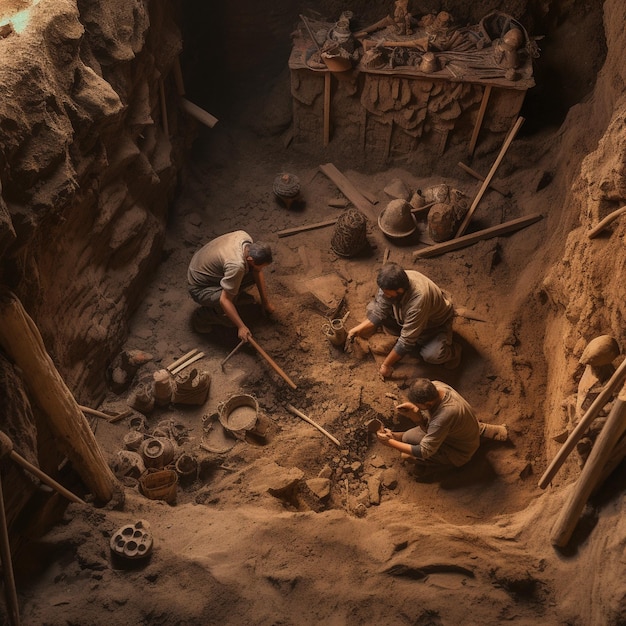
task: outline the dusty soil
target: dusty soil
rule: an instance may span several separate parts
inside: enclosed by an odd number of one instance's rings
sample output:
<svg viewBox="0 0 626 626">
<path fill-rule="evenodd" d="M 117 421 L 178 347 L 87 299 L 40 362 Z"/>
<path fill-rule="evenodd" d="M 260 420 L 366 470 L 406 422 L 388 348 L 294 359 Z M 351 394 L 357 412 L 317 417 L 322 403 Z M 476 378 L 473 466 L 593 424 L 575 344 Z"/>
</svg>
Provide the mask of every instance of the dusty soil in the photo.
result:
<svg viewBox="0 0 626 626">
<path fill-rule="evenodd" d="M 571 554 L 557 553 L 549 544 L 550 530 L 564 495 L 540 491 L 536 481 L 545 468 L 544 403 L 549 361 L 544 353 L 546 304 L 539 291 L 547 267 L 556 262 L 561 251 L 545 245 L 561 217 L 549 214 L 564 192 L 555 183 L 554 134 L 536 134 L 516 139 L 496 177 L 511 193 L 509 199 L 487 191 L 472 226 L 477 228 L 540 211 L 545 219 L 517 233 L 414 264 L 412 251 L 429 243 L 424 221 L 410 242 L 388 241 L 369 223 L 369 250 L 355 258 L 338 257 L 330 248 L 331 226 L 279 239 L 277 231 L 337 217 L 341 211 L 328 203 L 342 195 L 318 167 L 332 161 L 357 187 L 376 197 L 379 211 L 390 199 L 383 189 L 398 178 L 415 190 L 444 182 L 473 196 L 481 186 L 455 166 L 465 158 L 465 146 L 452 146 L 442 159 L 372 172 L 353 163 L 342 148 L 285 147 L 284 137 L 256 132 L 241 122 L 224 120 L 197 140 L 174 208 L 162 262 L 135 316 L 126 348 L 148 351 L 154 358 L 138 371 L 143 380 L 195 347 L 206 354 L 195 366 L 211 375 L 210 395 L 204 406 L 160 406 L 148 418 L 149 432 L 168 419 L 177 425 L 179 450 L 194 455 L 200 464 L 197 479 L 178 486 L 175 505 L 148 499 L 139 492 L 137 480 L 125 479 L 125 504 L 100 508 L 70 504 L 61 523 L 31 548 L 40 565 L 19 583 L 25 624 L 358 624 L 369 623 L 414 624 L 579 624 L 586 623 L 571 584 L 578 566 Z M 454 326 L 464 351 L 461 366 L 455 371 L 429 367 L 406 357 L 390 379 L 382 382 L 372 355 L 342 352 L 329 344 L 321 329 L 327 319 L 311 286 L 339 284 L 344 291 L 348 326 L 361 320 L 387 247 L 390 260 L 422 271 L 450 293 L 456 305 L 483 322 L 459 315 Z M 195 306 L 186 291 L 186 269 L 193 252 L 214 236 L 239 228 L 272 244 L 276 260 L 267 273 L 268 290 L 278 311 L 270 319 L 248 310 L 255 339 L 298 386 L 293 391 L 252 348 L 241 349 L 222 369 L 219 362 L 238 344 L 235 333 L 224 329 L 205 336 L 192 332 L 190 318 Z M 369 438 L 363 425 L 375 416 L 388 425 L 397 424 L 393 408 L 416 375 L 449 382 L 471 402 L 482 421 L 509 425 L 509 443 L 484 442 L 474 459 L 463 469 L 424 479 L 402 464 L 397 454 Z M 203 450 L 205 416 L 213 416 L 222 402 L 239 393 L 253 394 L 270 426 L 264 438 L 249 436 L 221 455 Z M 155 542 L 149 558 L 123 566 L 111 558 L 109 542 L 117 528 L 140 520 L 149 522 Z M 113 461 L 131 427 L 129 420 L 112 424 L 95 417 L 91 420 L 106 457 Z M 304 203 L 289 211 L 272 196 L 272 181 L 286 170 L 302 180 Z M 618 502 L 593 530 L 611 537 L 609 549 L 623 553 L 623 539 L 610 533 L 620 512 Z M 312 496 L 306 482 L 321 476 L 330 477 L 331 493 L 325 501 Z M 481 146 L 471 166 L 486 173 L 496 157 L 492 146 Z M 294 405 L 338 439 L 340 446 L 285 408 Z M 100 410 L 125 410 L 128 393 L 110 394 Z M 271 100 L 258 107 L 271 120 Z"/>
<path fill-rule="evenodd" d="M 145 498 L 128 478 L 124 509 L 88 512 L 69 509 L 64 522 L 44 542 L 74 544 L 78 560 L 51 565 L 31 592 L 38 602 L 27 607 L 26 623 L 61 623 L 104 623 L 103 604 L 122 623 L 310 623 L 321 620 L 342 623 L 373 621 L 436 623 L 462 619 L 467 594 L 483 597 L 480 623 L 498 623 L 501 613 L 529 618 L 545 611 L 543 585 L 530 573 L 521 574 L 506 549 L 483 544 L 506 542 L 511 519 L 524 526 L 535 515 L 536 475 L 543 470 L 541 409 L 544 374 L 541 327 L 528 322 L 534 305 L 518 275 L 528 271 L 546 226 L 541 222 L 511 236 L 414 264 L 411 253 L 429 240 L 424 221 L 407 246 L 381 237 L 375 225 L 369 224 L 369 250 L 355 258 L 340 258 L 331 249 L 332 226 L 278 239 L 277 230 L 338 217 L 340 210 L 327 204 L 342 195 L 318 168 L 321 160 L 298 149 L 285 151 L 281 138 L 261 139 L 240 128 L 221 123 L 196 148 L 171 223 L 163 262 L 135 316 L 127 349 L 141 349 L 155 357 L 137 373 L 144 379 L 195 347 L 206 354 L 195 366 L 211 375 L 210 397 L 204 406 L 157 408 L 148 418 L 148 431 L 171 419 L 186 433 L 178 449 L 196 456 L 201 467 L 197 481 L 179 486 L 175 506 Z M 347 327 L 361 320 L 387 246 L 390 260 L 421 270 L 450 292 L 456 304 L 484 322 L 458 316 L 454 327 L 465 353 L 456 371 L 426 366 L 407 356 L 389 380 L 382 381 L 371 354 L 345 353 L 330 344 L 323 333 L 325 307 L 311 293 L 312 285 L 340 285 L 344 290 Z M 277 310 L 271 320 L 249 310 L 255 339 L 298 386 L 293 391 L 252 348 L 241 349 L 221 370 L 220 362 L 238 342 L 234 331 L 222 329 L 206 336 L 193 333 L 189 320 L 195 305 L 186 293 L 186 267 L 194 251 L 213 236 L 240 228 L 272 244 L 276 260 L 267 273 L 268 288 Z M 368 438 L 364 425 L 372 416 L 399 427 L 393 408 L 416 375 L 449 382 L 471 401 L 482 421 L 509 425 L 509 443 L 486 442 L 465 468 L 422 481 L 393 451 Z M 253 394 L 271 425 L 265 438 L 248 437 L 220 456 L 203 450 L 203 417 L 216 413 L 219 404 L 240 393 Z M 145 518 L 154 532 L 154 552 L 143 569 L 131 572 L 111 568 L 108 541 L 116 527 Z M 378 211 L 390 200 L 383 188 L 398 178 L 414 189 L 444 182 L 473 196 L 481 185 L 464 176 L 421 178 L 403 168 L 368 175 L 347 168 L 342 170 L 357 186 L 378 199 Z M 519 171 L 505 180 L 513 199 L 488 191 L 477 215 L 486 223 L 496 208 L 504 220 L 523 215 L 532 195 L 527 175 Z M 281 170 L 294 173 L 302 180 L 304 203 L 288 211 L 272 195 L 272 181 Z M 95 433 L 110 460 L 122 448 L 129 421 L 112 425 L 94 417 Z M 526 579 L 533 591 L 522 605 L 497 580 L 500 576 Z M 308 494 L 305 482 L 326 473 L 331 475 L 331 496 L 322 502 Z M 289 402 L 340 440 L 340 446 L 285 408 Z M 123 410 L 127 396 L 111 394 L 101 409 Z M 86 574 L 93 614 L 84 622 L 87 608 L 79 590 Z M 372 503 L 367 480 L 380 481 L 380 503 Z M 521 140 L 512 152 L 517 161 L 531 145 Z M 281 490 L 295 476 L 301 478 L 299 490 Z M 417 587 L 426 595 L 418 607 L 412 606 Z M 428 540 L 433 525 L 448 538 Z M 452 153 L 445 158 L 455 164 L 461 155 Z"/>
</svg>

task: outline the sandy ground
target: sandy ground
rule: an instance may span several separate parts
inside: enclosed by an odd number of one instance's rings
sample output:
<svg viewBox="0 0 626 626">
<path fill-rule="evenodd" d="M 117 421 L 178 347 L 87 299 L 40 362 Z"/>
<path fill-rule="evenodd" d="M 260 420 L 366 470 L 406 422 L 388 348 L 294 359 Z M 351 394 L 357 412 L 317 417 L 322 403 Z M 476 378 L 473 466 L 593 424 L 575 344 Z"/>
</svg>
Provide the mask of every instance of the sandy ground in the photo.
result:
<svg viewBox="0 0 626 626">
<path fill-rule="evenodd" d="M 175 506 L 149 499 L 140 494 L 136 480 L 126 479 L 126 502 L 122 509 L 86 510 L 71 504 L 63 524 L 47 535 L 40 549 L 70 545 L 74 556 L 49 566 L 29 593 L 38 600 L 25 608 L 24 623 L 206 624 L 211 623 L 301 624 L 322 621 L 333 623 L 463 623 L 469 601 L 477 615 L 475 623 L 495 624 L 506 618 L 529 623 L 550 610 L 545 604 L 550 586 L 536 572 L 541 556 L 528 551 L 515 535 L 538 517 L 536 477 L 543 469 L 540 411 L 543 362 L 541 329 L 523 321 L 533 308 L 519 276 L 532 271 L 532 255 L 544 232 L 542 221 L 517 234 L 414 264 L 411 253 L 429 241 L 425 221 L 407 244 L 387 240 L 371 223 L 368 228 L 369 250 L 354 258 L 338 257 L 330 247 L 333 226 L 278 239 L 277 230 L 335 218 L 342 211 L 327 204 L 342 195 L 318 167 L 324 161 L 297 148 L 286 152 L 280 138 L 262 140 L 225 124 L 197 143 L 171 222 L 163 262 L 135 316 L 126 349 L 148 351 L 154 358 L 138 371 L 143 380 L 195 347 L 206 355 L 194 365 L 211 376 L 210 394 L 204 406 L 159 406 L 147 419 L 148 432 L 170 419 L 180 434 L 177 454 L 185 452 L 199 460 L 198 479 L 178 486 Z M 450 293 L 456 305 L 485 322 L 458 316 L 454 329 L 464 349 L 461 367 L 450 371 L 405 358 L 389 380 L 382 381 L 372 354 L 346 353 L 330 344 L 321 328 L 328 321 L 310 286 L 337 284 L 345 293 L 346 326 L 359 322 L 375 289 L 375 274 L 388 247 L 390 260 L 424 272 Z M 267 272 L 268 289 L 277 312 L 266 319 L 253 307 L 248 312 L 256 341 L 298 387 L 294 391 L 250 346 L 239 350 L 221 370 L 220 361 L 238 344 L 234 331 L 220 330 L 204 337 L 192 331 L 189 320 L 195 305 L 186 293 L 185 270 L 194 251 L 215 235 L 241 228 L 272 244 L 276 260 Z M 510 442 L 486 441 L 466 468 L 424 478 L 402 464 L 396 452 L 375 442 L 363 426 L 375 416 L 391 427 L 402 427 L 393 410 L 416 375 L 449 382 L 472 403 L 482 421 L 509 425 Z M 203 426 L 232 395 L 252 394 L 270 426 L 264 438 L 249 436 L 221 455 L 200 448 L 210 435 Z M 376 174 L 360 173 L 340 163 L 338 167 L 359 187 L 376 198 L 378 211 L 390 200 L 383 188 L 400 179 L 414 190 L 445 182 L 472 197 L 481 186 L 460 171 L 453 177 L 419 177 L 407 169 L 393 168 Z M 112 561 L 108 541 L 117 528 L 147 520 L 154 537 L 152 554 L 128 571 Z M 525 214 L 530 190 L 520 172 L 506 180 L 512 199 L 488 191 L 476 217 L 485 224 L 496 206 L 506 220 Z M 272 181 L 283 170 L 299 176 L 305 202 L 288 211 L 272 195 Z M 94 417 L 95 434 L 112 462 L 131 426 L 128 420 L 112 425 Z M 320 499 L 311 494 L 306 481 L 330 476 L 330 496 Z M 339 440 L 340 446 L 285 408 L 294 405 Z M 128 393 L 110 396 L 101 409 L 124 410 Z M 461 157 L 453 151 L 445 159 L 449 170 Z M 533 149 L 520 139 L 518 151 Z"/>
</svg>

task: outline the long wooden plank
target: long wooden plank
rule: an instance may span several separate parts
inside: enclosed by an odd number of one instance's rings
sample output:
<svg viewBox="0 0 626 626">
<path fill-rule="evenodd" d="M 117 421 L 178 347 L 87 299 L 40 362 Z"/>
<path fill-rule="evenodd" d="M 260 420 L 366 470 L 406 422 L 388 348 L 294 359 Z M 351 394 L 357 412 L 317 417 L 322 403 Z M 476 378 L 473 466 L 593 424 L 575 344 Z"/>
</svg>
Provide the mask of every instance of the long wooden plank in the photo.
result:
<svg viewBox="0 0 626 626">
<path fill-rule="evenodd" d="M 460 238 L 467 228 L 478 205 L 490 183 L 497 169 L 520 128 L 524 121 L 524 117 L 519 117 L 514 126 L 508 135 L 494 163 L 491 168 L 464 219 L 455 236 Z"/>
<path fill-rule="evenodd" d="M 418 250 L 413 253 L 413 260 L 432 257 L 451 251 L 463 248 L 479 241 L 503 235 L 521 229 L 538 221 L 544 217 L 540 214 L 531 214 L 531 215 L 519 218 L 473 233 L 445 242 L 437 244 Z"/>
<path fill-rule="evenodd" d="M 282 230 L 277 232 L 277 236 L 280 238 L 306 231 L 333 225 L 337 222 L 337 218 L 333 219 L 292 228 Z"/>
<path fill-rule="evenodd" d="M 348 179 L 338 170 L 334 164 L 330 163 L 324 165 L 320 165 L 319 168 L 339 189 L 354 205 L 358 209 L 365 214 L 367 218 L 376 223 L 378 218 L 374 207 Z"/>
</svg>

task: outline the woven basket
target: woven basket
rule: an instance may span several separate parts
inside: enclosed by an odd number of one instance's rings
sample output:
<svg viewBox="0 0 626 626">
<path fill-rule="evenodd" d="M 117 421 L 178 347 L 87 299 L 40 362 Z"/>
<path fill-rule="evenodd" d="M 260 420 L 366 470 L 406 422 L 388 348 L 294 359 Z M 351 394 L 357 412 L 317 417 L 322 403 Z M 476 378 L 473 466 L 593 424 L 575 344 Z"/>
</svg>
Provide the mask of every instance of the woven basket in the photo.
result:
<svg viewBox="0 0 626 626">
<path fill-rule="evenodd" d="M 257 400 L 254 396 L 246 394 L 237 394 L 232 396 L 225 402 L 218 404 L 218 414 L 221 425 L 227 430 L 234 434 L 241 434 L 245 435 L 245 431 L 253 429 L 257 421 L 259 408 Z"/>
<path fill-rule="evenodd" d="M 172 470 L 160 470 L 146 473 L 139 479 L 141 491 L 144 495 L 150 499 L 157 500 L 163 500 L 170 504 L 174 504 L 176 501 L 178 476 L 176 472 Z"/>
</svg>

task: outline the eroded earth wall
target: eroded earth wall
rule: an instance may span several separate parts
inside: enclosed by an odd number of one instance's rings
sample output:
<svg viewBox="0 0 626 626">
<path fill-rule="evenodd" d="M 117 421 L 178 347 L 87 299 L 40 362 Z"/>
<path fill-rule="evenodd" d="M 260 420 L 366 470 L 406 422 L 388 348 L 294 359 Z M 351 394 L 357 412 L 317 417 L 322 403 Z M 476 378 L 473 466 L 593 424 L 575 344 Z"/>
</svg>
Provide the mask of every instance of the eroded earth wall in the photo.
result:
<svg viewBox="0 0 626 626">
<path fill-rule="evenodd" d="M 16 293 L 42 333 L 47 349 L 73 392 L 93 402 L 103 390 L 107 360 L 125 338 L 127 319 L 141 297 L 142 286 L 160 257 L 168 207 L 176 187 L 177 149 L 164 129 L 180 137 L 173 105 L 166 125 L 167 104 L 171 99 L 168 77 L 182 47 L 174 2 L 110 0 L 42 0 L 25 4 L 13 31 L 0 40 L 0 177 L 2 188 L 0 203 L 0 282 Z"/>
</svg>

